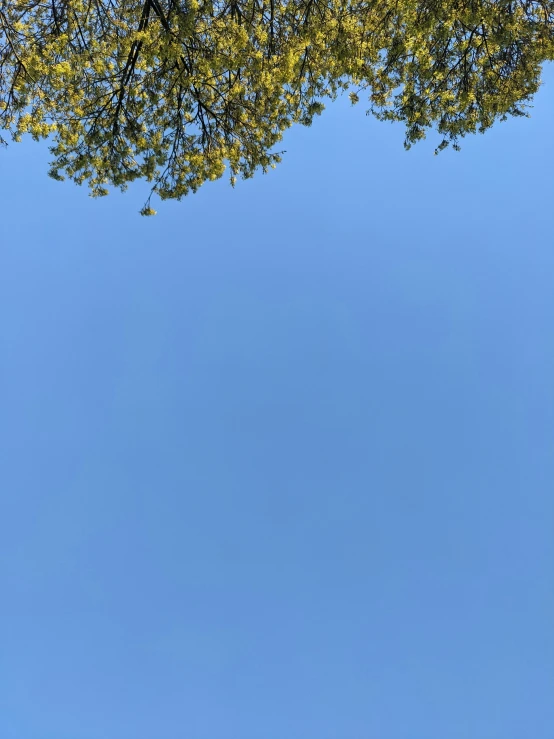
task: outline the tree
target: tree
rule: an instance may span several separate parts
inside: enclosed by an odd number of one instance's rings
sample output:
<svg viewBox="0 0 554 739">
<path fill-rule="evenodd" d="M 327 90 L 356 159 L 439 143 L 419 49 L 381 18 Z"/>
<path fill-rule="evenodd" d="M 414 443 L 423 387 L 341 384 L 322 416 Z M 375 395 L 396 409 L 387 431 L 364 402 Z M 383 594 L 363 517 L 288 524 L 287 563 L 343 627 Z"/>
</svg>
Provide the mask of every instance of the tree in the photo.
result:
<svg viewBox="0 0 554 739">
<path fill-rule="evenodd" d="M 274 166 L 281 159 L 275 149 L 285 129 L 296 122 L 308 125 L 323 109 L 325 101 L 348 89 L 353 103 L 368 94 L 369 111 L 380 119 L 402 121 L 406 126 L 406 148 L 425 136 L 427 129 L 436 128 L 442 138 L 436 150 L 458 143 L 465 134 L 488 129 L 497 120 L 510 115 L 523 115 L 540 83 L 541 65 L 554 57 L 554 0 L 0 0 L 0 128 L 17 141 L 26 133 L 37 139 L 50 136 L 53 157 L 51 177 L 89 184 L 93 196 L 105 195 L 107 184 L 122 188 L 139 177 L 148 180 L 157 196 L 178 199 L 229 169 L 232 185 L 238 176 L 249 177 L 257 170 Z M 153 214 L 149 199 L 141 213 Z"/>
</svg>

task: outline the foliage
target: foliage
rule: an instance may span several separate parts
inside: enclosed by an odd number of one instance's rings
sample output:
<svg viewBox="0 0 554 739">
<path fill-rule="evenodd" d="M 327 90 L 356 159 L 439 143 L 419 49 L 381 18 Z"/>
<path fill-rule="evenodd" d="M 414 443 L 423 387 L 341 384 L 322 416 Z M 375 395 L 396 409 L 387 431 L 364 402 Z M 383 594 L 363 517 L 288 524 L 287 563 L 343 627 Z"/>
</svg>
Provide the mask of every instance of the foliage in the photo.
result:
<svg viewBox="0 0 554 739">
<path fill-rule="evenodd" d="M 367 93 L 370 112 L 381 119 L 405 122 L 407 147 L 424 137 L 427 129 L 436 128 L 442 137 L 439 150 L 510 115 L 523 115 L 539 85 L 541 64 L 554 57 L 554 0 L 0 0 L 0 127 L 18 141 L 24 134 L 51 138 L 53 159 L 50 176 L 88 183 L 93 195 L 105 195 L 109 184 L 122 188 L 139 177 L 148 180 L 160 198 L 181 198 L 207 180 L 220 178 L 227 167 L 233 185 L 238 176 L 251 177 L 256 169 L 272 167 L 281 159 L 275 150 L 284 130 L 297 121 L 307 126 L 323 109 L 324 101 L 348 89 L 353 103 Z M 152 214 L 149 200 L 142 212 Z"/>
</svg>

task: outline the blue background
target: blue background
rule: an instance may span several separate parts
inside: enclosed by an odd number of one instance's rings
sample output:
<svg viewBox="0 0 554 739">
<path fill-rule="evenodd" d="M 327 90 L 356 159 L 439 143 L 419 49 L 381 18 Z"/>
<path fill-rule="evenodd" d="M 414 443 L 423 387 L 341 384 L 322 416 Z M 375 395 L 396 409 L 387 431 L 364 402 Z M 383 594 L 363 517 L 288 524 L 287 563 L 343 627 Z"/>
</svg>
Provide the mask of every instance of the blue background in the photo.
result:
<svg viewBox="0 0 554 739">
<path fill-rule="evenodd" d="M 377 123 L 342 99 L 308 129 L 287 132 L 285 160 L 276 171 L 230 188 L 224 180 L 179 203 L 161 204 L 156 219 L 137 215 L 147 193 L 141 185 L 97 202 L 73 184 L 47 179 L 48 147 L 27 142 L 2 150 L 0 281 L 0 582 L 0 735 L 1 739 L 550 739 L 554 734 L 554 341 L 553 74 L 550 68 L 530 120 L 513 120 L 464 142 L 462 152 L 431 156 L 437 137 L 404 153 L 402 127 Z"/>
</svg>

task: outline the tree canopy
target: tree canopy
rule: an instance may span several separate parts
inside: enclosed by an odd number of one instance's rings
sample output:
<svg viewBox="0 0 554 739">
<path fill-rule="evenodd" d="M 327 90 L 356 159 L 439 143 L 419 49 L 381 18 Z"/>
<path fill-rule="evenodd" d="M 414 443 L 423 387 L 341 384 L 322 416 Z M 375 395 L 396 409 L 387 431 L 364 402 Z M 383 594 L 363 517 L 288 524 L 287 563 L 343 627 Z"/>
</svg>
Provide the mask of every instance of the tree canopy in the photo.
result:
<svg viewBox="0 0 554 739">
<path fill-rule="evenodd" d="M 508 115 L 523 115 L 540 84 L 541 64 L 554 58 L 554 0 L 0 0 L 0 134 L 18 141 L 26 133 L 37 139 L 50 137 L 52 154 L 51 177 L 89 184 L 92 195 L 105 195 L 110 185 L 122 188 L 135 179 L 146 179 L 160 198 L 179 198 L 228 171 L 232 182 L 280 162 L 276 147 L 286 129 L 294 123 L 309 125 L 328 100 L 347 90 L 353 103 L 366 97 L 368 110 L 379 119 L 404 122 L 407 148 L 434 129 L 439 133 L 437 150 L 454 145 L 466 134 L 485 130 Z M 149 199 L 142 212 L 152 215 Z"/>
</svg>

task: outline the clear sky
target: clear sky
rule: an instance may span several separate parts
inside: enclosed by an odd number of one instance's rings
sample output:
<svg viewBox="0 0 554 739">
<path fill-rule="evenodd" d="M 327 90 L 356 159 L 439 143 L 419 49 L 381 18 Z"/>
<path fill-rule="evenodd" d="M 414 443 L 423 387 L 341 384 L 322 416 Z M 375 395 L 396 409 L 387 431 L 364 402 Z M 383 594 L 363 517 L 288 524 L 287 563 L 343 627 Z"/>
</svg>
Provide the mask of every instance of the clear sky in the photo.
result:
<svg viewBox="0 0 554 739">
<path fill-rule="evenodd" d="M 46 178 L 47 146 L 27 142 L 1 151 L 0 300 L 0 739 L 552 739 L 554 735 L 554 160 L 554 73 L 550 69 L 530 120 L 514 120 L 465 142 L 461 153 L 432 154 L 436 137 L 404 153 L 402 127 L 375 122 L 342 100 L 307 129 L 292 129 L 285 138 L 286 157 L 277 170 L 231 189 L 224 181 L 210 185 L 181 203 L 160 204 L 157 218 L 140 218 L 144 187 L 98 201 L 76 186 Z"/>
</svg>

